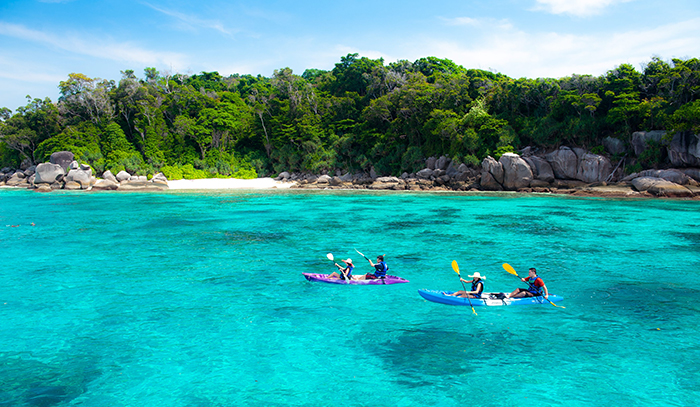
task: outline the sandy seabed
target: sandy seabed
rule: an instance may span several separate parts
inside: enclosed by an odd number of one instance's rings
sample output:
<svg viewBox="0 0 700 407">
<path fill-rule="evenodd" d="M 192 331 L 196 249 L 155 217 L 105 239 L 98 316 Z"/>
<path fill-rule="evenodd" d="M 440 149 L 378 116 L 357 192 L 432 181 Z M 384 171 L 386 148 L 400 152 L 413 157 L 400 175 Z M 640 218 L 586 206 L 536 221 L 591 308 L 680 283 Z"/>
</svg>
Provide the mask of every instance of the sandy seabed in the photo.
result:
<svg viewBox="0 0 700 407">
<path fill-rule="evenodd" d="M 197 190 L 252 189 L 273 189 L 271 188 L 284 189 L 289 188 L 297 183 L 293 182 L 287 182 L 277 181 L 271 178 L 243 179 L 229 179 L 209 178 L 211 179 L 181 180 L 169 180 L 168 185 L 170 190 Z"/>
</svg>

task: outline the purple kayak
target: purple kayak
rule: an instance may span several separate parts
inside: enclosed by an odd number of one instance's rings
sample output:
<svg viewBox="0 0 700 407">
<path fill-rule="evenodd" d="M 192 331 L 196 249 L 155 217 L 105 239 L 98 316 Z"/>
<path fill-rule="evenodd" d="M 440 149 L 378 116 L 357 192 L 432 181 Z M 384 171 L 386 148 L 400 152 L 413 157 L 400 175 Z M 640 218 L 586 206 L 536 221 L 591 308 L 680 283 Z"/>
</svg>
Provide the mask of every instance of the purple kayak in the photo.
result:
<svg viewBox="0 0 700 407">
<path fill-rule="evenodd" d="M 313 282 L 323 282 L 333 284 L 365 285 L 382 285 L 404 283 L 408 283 L 408 280 L 392 275 L 388 275 L 384 278 L 367 280 L 356 280 L 352 279 L 347 281 L 342 278 L 329 278 L 329 274 L 306 273 L 302 273 L 307 280 Z"/>
</svg>

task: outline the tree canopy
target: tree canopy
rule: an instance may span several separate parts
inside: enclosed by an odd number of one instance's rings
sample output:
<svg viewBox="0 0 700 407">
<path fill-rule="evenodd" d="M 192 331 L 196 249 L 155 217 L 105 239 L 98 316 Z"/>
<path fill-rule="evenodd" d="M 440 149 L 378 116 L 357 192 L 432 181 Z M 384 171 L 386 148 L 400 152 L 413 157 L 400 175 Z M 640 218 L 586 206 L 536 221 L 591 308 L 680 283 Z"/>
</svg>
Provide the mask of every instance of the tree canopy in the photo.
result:
<svg viewBox="0 0 700 407">
<path fill-rule="evenodd" d="M 397 174 L 419 170 L 426 157 L 444 155 L 457 162 L 476 165 L 485 157 L 528 146 L 551 148 L 564 144 L 591 149 L 598 148 L 606 136 L 628 140 L 633 131 L 659 130 L 700 132 L 700 59 L 663 61 L 654 57 L 638 71 L 629 64 L 621 64 L 600 76 L 578 75 L 562 78 L 514 79 L 498 73 L 465 68 L 447 59 L 428 57 L 411 62 L 403 60 L 385 65 L 384 61 L 348 53 L 330 71 L 309 68 L 299 76 L 289 68 L 276 69 L 271 78 L 236 74 L 225 77 L 217 72 L 202 72 L 191 76 L 163 74 L 147 66 L 140 80 L 132 70 L 125 70 L 118 82 L 72 73 L 58 85 L 61 95 L 58 100 L 28 98 L 28 104 L 13 112 L 7 108 L 0 109 L 0 165 L 17 167 L 23 161 L 32 163 L 45 162 L 53 151 L 72 150 L 77 159 L 92 166 L 97 172 L 126 170 L 141 175 L 162 171 L 168 176 L 208 177 L 223 176 L 250 177 L 293 171 L 320 173 L 324 171 L 367 171 L 373 166 L 378 174 Z"/>
</svg>

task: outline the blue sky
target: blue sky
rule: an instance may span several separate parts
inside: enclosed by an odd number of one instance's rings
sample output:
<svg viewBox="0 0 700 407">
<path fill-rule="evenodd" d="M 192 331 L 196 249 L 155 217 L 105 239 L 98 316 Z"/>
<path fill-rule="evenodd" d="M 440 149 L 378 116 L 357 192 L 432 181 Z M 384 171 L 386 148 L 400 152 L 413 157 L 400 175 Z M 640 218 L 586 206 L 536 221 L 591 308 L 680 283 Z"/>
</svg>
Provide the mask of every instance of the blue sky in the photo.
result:
<svg viewBox="0 0 700 407">
<path fill-rule="evenodd" d="M 625 62 L 638 69 L 653 56 L 669 61 L 673 58 L 700 58 L 700 2 L 696 0 L 491 0 L 428 1 L 422 0 L 382 1 L 259 1 L 255 2 L 156 0 L 3 0 L 0 4 L 0 105 L 13 110 L 28 103 L 25 96 L 58 99 L 58 84 L 72 72 L 118 81 L 123 70 L 132 69 L 141 78 L 145 67 L 154 67 L 162 72 L 194 74 L 204 71 L 217 71 L 225 76 L 234 73 L 271 76 L 274 70 L 289 67 L 298 75 L 308 68 L 331 70 L 344 54 L 355 53 L 372 58 L 383 57 L 386 64 L 403 59 L 411 61 L 428 56 L 447 58 L 466 67 L 496 71 L 515 78 L 562 77 L 577 74 L 600 75 Z"/>
</svg>

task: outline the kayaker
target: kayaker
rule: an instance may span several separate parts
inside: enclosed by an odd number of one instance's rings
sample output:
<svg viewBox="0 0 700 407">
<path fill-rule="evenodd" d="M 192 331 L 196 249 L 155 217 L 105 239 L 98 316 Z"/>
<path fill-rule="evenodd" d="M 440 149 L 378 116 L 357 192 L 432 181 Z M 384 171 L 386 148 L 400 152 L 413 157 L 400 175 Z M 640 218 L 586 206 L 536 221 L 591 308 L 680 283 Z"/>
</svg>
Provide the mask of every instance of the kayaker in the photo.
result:
<svg viewBox="0 0 700 407">
<path fill-rule="evenodd" d="M 544 299 L 549 297 L 548 290 L 542 278 L 538 276 L 535 268 L 530 268 L 528 272 L 528 277 L 520 279 L 522 281 L 528 284 L 529 288 L 518 288 L 511 293 L 506 296 L 506 298 L 519 298 L 541 296 L 544 294 Z"/>
<path fill-rule="evenodd" d="M 375 268 L 375 273 L 368 273 L 362 276 L 360 276 L 356 279 L 361 280 L 374 279 L 385 278 L 388 270 L 389 269 L 388 265 L 384 261 L 384 256 L 380 254 L 377 258 L 377 263 L 373 263 L 370 259 L 367 259 L 370 265 Z"/>
<path fill-rule="evenodd" d="M 352 279 L 352 273 L 354 266 L 351 259 L 349 258 L 345 260 L 340 260 L 345 263 L 346 267 L 343 267 L 337 263 L 333 263 L 338 267 L 340 273 L 334 272 L 329 275 L 329 278 L 343 278 L 348 280 Z"/>
<path fill-rule="evenodd" d="M 471 282 L 460 277 L 460 280 L 465 283 L 471 283 L 471 291 L 466 291 L 462 290 L 451 294 L 445 294 L 451 296 L 456 296 L 464 298 L 480 298 L 484 288 L 483 278 L 484 280 L 486 276 L 481 276 L 479 272 L 476 272 L 472 275 L 467 276 L 472 278 Z"/>
</svg>

